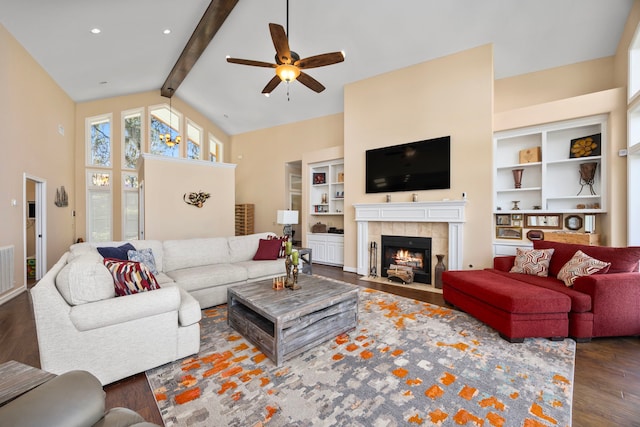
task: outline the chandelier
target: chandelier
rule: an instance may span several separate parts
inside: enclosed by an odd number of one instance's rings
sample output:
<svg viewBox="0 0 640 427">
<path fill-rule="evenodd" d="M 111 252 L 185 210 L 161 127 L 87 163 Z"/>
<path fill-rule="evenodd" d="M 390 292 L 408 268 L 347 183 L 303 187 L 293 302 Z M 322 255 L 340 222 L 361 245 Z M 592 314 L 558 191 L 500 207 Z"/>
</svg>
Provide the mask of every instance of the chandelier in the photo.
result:
<svg viewBox="0 0 640 427">
<path fill-rule="evenodd" d="M 172 123 L 172 115 L 173 117 L 172 108 L 172 98 L 174 91 L 172 87 L 167 89 L 171 92 L 169 97 L 170 101 L 169 124 L 169 131 L 164 134 L 160 134 L 159 137 L 160 141 L 165 143 L 169 148 L 181 143 L 181 137 L 178 135 L 174 138 L 171 137 Z"/>
</svg>

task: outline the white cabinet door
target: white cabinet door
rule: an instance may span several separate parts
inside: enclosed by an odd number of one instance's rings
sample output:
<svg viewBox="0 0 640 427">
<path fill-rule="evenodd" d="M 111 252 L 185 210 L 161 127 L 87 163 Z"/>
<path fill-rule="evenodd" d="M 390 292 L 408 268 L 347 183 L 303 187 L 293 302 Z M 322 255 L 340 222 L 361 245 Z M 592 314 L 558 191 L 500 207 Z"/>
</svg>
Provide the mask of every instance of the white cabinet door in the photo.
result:
<svg viewBox="0 0 640 427">
<path fill-rule="evenodd" d="M 311 236 L 307 238 L 307 245 L 312 251 L 312 256 L 313 262 L 323 263 L 327 261 L 327 257 L 326 242 L 324 238 L 313 236 L 312 238 Z"/>
</svg>

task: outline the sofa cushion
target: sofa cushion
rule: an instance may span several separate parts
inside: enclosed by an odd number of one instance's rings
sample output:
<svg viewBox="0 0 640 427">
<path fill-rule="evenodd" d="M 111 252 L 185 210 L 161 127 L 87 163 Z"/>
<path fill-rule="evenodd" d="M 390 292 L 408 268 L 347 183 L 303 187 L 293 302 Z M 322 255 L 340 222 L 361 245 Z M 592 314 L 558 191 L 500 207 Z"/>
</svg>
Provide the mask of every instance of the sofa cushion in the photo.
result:
<svg viewBox="0 0 640 427">
<path fill-rule="evenodd" d="M 109 271 L 103 264 L 100 256 L 96 253 L 88 252 L 75 258 L 62 268 L 55 278 L 55 283 L 58 290 L 69 305 L 78 305 L 101 300 L 115 297 L 115 292 L 113 279 Z"/>
<path fill-rule="evenodd" d="M 517 314 L 544 313 L 568 313 L 571 308 L 571 300 L 567 295 L 522 282 L 516 279 L 510 279 L 494 273 L 490 270 L 476 270 L 474 271 L 450 271 L 443 275 L 443 287 L 450 286 L 463 293 L 478 299 L 507 312 Z M 537 276 L 532 276 L 510 273 L 513 276 L 519 276 L 537 278 Z"/>
<path fill-rule="evenodd" d="M 97 247 L 97 251 L 105 258 L 115 259 L 122 260 L 128 260 L 128 250 L 136 251 L 135 247 L 130 243 L 126 243 L 122 245 L 117 247 L 109 246 Z"/>
<path fill-rule="evenodd" d="M 544 249 L 551 248 L 555 249 L 550 265 L 550 275 L 557 277 L 560 270 L 574 255 L 579 250 L 592 257 L 605 262 L 610 262 L 611 264 L 608 270 L 604 269 L 599 272 L 599 274 L 629 272 L 638 271 L 638 267 L 640 262 L 640 247 L 618 247 L 592 246 L 554 242 L 540 240 L 532 242 L 535 249 Z"/>
<path fill-rule="evenodd" d="M 134 250 L 130 250 L 127 252 L 128 260 L 143 263 L 150 270 L 153 275 L 157 274 L 158 272 L 155 262 L 155 258 L 153 252 L 151 248 L 143 248 L 145 249 Z"/>
<path fill-rule="evenodd" d="M 234 265 L 240 266 L 246 269 L 248 277 L 248 280 L 252 280 L 260 278 L 266 278 L 270 276 L 285 275 L 286 273 L 285 263 L 283 259 L 276 259 L 278 260 L 266 261 L 246 261 L 237 263 Z"/>
<path fill-rule="evenodd" d="M 574 255 L 561 269 L 557 277 L 564 282 L 566 286 L 572 286 L 577 278 L 594 274 L 610 266 L 610 263 L 601 261 L 591 257 L 578 250 Z"/>
<path fill-rule="evenodd" d="M 168 272 L 167 275 L 173 279 L 177 285 L 190 292 L 196 290 L 247 281 L 247 271 L 244 267 L 233 264 L 211 264 L 197 267 L 175 270 Z"/>
<path fill-rule="evenodd" d="M 554 249 L 527 249 L 517 248 L 517 251 L 513 266 L 509 272 L 515 273 L 526 274 L 544 277 L 548 276 L 550 261 L 554 251 Z"/>
<path fill-rule="evenodd" d="M 282 246 L 280 240 L 259 239 L 259 243 L 258 248 L 252 260 L 258 261 L 263 260 L 277 260 Z"/>
<path fill-rule="evenodd" d="M 230 259 L 229 247 L 227 238 L 220 237 L 214 238 L 203 238 L 176 240 L 168 240 L 163 242 L 164 256 L 164 272 L 170 272 L 176 270 L 222 263 L 228 263 Z"/>
<path fill-rule="evenodd" d="M 115 293 L 119 296 L 131 295 L 137 293 L 159 289 L 159 286 L 154 276 L 144 264 L 139 262 L 118 260 L 116 259 L 104 258 L 104 264 L 111 273 L 115 287 Z"/>
<path fill-rule="evenodd" d="M 538 287 L 555 291 L 567 295 L 571 300 L 571 311 L 580 313 L 589 312 L 592 308 L 592 300 L 590 295 L 565 286 L 563 282 L 554 277 L 543 277 L 519 274 L 502 271 L 493 269 L 489 269 L 492 273 L 502 275 L 503 277 L 528 284 L 534 285 Z"/>
<path fill-rule="evenodd" d="M 247 261 L 252 259 L 256 253 L 258 249 L 260 239 L 266 239 L 274 234 L 266 232 L 267 233 L 258 233 L 249 235 L 228 237 L 228 242 L 230 258 L 228 262 L 234 263 L 242 261 Z"/>
</svg>

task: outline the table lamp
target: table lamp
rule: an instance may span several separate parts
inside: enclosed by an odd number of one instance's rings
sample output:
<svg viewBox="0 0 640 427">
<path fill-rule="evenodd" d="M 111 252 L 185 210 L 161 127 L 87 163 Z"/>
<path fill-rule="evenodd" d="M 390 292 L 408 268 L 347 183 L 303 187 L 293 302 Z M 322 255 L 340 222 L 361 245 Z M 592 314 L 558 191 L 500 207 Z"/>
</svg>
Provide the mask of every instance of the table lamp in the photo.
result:
<svg viewBox="0 0 640 427">
<path fill-rule="evenodd" d="M 298 224 L 298 211 L 294 210 L 277 210 L 277 224 L 284 225 L 283 230 L 283 235 L 290 237 L 292 236 L 292 229 L 291 225 Z"/>
</svg>

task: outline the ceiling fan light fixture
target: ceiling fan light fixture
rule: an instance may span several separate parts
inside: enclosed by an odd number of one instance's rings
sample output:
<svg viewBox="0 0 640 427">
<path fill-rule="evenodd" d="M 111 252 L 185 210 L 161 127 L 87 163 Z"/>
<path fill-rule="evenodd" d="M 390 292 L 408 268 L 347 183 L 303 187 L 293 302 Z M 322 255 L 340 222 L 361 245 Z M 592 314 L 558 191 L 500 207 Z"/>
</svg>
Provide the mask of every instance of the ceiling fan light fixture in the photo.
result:
<svg viewBox="0 0 640 427">
<path fill-rule="evenodd" d="M 288 64 L 280 64 L 276 69 L 276 73 L 282 81 L 289 82 L 294 81 L 300 74 L 300 69 L 294 65 Z"/>
</svg>

